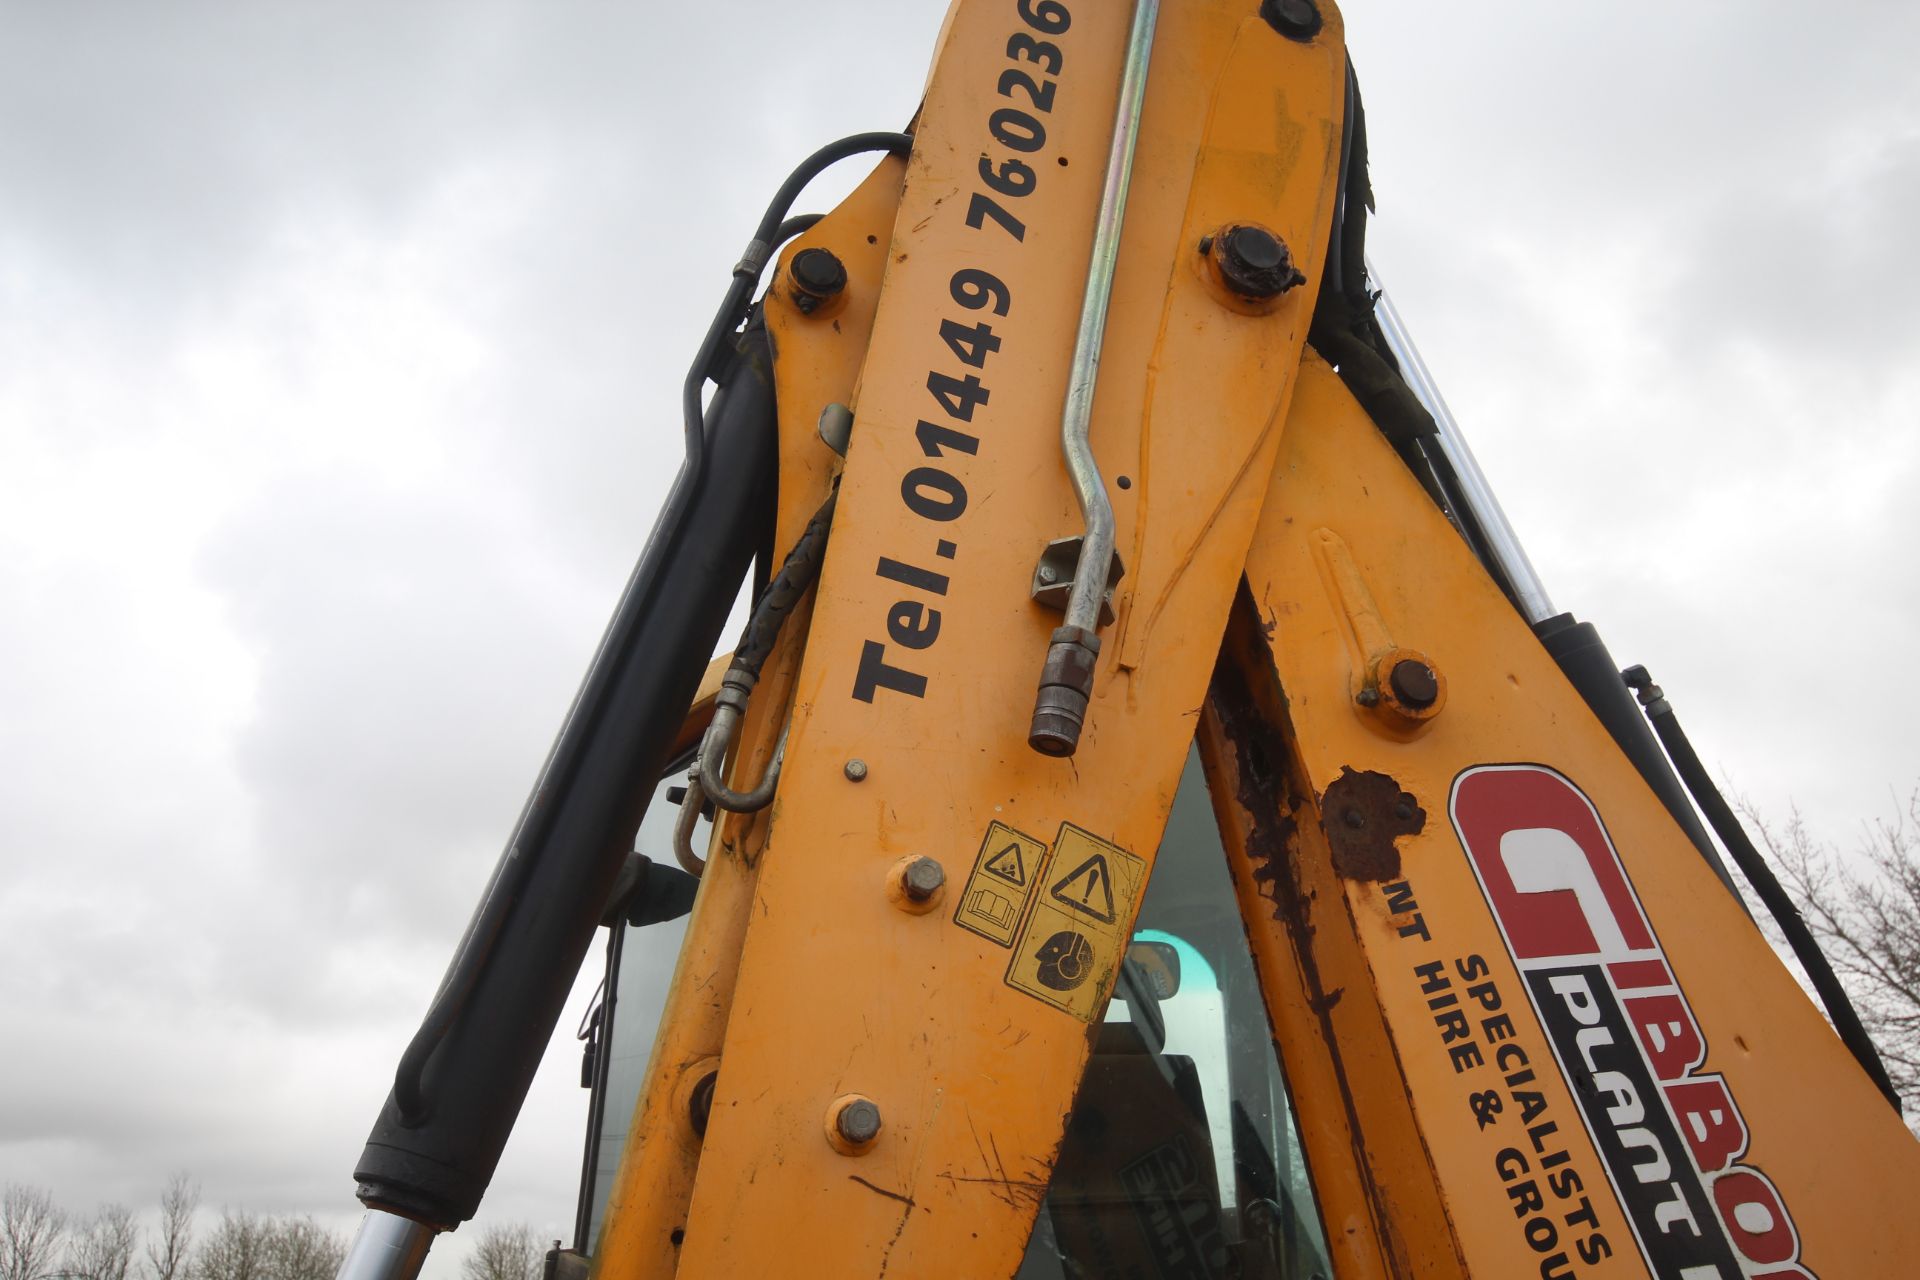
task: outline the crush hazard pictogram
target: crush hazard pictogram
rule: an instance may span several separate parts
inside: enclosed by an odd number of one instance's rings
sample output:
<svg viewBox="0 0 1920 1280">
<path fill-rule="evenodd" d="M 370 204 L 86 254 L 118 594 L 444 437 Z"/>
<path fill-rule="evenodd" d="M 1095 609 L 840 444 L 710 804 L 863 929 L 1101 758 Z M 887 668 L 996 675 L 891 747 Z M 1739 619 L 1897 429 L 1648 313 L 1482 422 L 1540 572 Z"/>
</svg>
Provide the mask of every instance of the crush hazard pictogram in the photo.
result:
<svg viewBox="0 0 1920 1280">
<path fill-rule="evenodd" d="M 1017 888 L 1024 888 L 1028 883 L 1028 870 L 1019 841 L 1010 841 L 984 863 L 984 870 Z"/>
</svg>

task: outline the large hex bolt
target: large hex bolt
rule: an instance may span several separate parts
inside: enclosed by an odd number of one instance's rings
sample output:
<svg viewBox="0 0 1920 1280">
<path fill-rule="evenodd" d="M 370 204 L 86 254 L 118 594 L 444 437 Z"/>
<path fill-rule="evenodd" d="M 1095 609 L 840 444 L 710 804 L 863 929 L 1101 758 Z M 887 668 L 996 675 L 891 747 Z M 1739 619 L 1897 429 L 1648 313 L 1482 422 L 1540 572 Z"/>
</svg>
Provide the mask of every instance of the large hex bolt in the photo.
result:
<svg viewBox="0 0 1920 1280">
<path fill-rule="evenodd" d="M 828 1124 L 828 1141 L 835 1149 L 845 1155 L 860 1155 L 871 1149 L 882 1129 L 882 1117 L 876 1102 L 862 1095 L 849 1094 L 835 1100 L 829 1109 Z"/>
<path fill-rule="evenodd" d="M 1278 236 L 1262 227 L 1247 225 L 1232 225 L 1202 243 L 1202 251 L 1213 255 L 1222 280 L 1233 293 L 1253 301 L 1268 301 L 1305 282 L 1306 278 L 1293 263 L 1288 248 Z"/>
<path fill-rule="evenodd" d="M 936 907 L 942 895 L 946 879 L 943 863 L 932 857 L 909 855 L 896 860 L 888 869 L 886 896 L 897 908 L 912 914 L 926 914 Z"/>
<path fill-rule="evenodd" d="M 804 314 L 810 314 L 843 292 L 848 282 L 845 266 L 837 256 L 825 249 L 816 247 L 802 250 L 793 257 L 788 266 L 789 277 L 794 287 L 791 296 L 796 308 Z"/>
<path fill-rule="evenodd" d="M 927 902 L 944 886 L 945 878 L 943 865 L 933 858 L 922 856 L 914 859 L 906 868 L 902 880 L 903 890 L 908 899 L 915 902 Z"/>
</svg>

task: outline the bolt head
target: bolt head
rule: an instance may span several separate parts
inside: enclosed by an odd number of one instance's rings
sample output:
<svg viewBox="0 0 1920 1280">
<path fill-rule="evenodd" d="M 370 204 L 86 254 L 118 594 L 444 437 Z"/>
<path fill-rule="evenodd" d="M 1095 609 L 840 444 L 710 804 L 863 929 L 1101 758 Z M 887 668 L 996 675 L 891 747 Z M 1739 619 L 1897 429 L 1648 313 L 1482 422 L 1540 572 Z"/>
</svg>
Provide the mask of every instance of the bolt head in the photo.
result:
<svg viewBox="0 0 1920 1280">
<path fill-rule="evenodd" d="M 880 1111 L 875 1103 L 866 1099 L 858 1099 L 843 1106 L 836 1116 L 835 1127 L 840 1137 L 850 1144 L 857 1146 L 863 1146 L 875 1140 L 880 1132 L 882 1123 Z"/>
<path fill-rule="evenodd" d="M 1236 225 L 1228 228 L 1216 238 L 1215 245 L 1221 278 L 1234 293 L 1249 299 L 1259 301 L 1275 298 L 1304 281 L 1304 276 L 1295 268 L 1284 241 L 1265 228 L 1249 225 Z"/>
<path fill-rule="evenodd" d="M 849 758 L 843 768 L 843 773 L 847 780 L 857 783 L 865 780 L 868 775 L 868 767 L 865 761 L 859 758 Z"/>
<path fill-rule="evenodd" d="M 707 1130 L 717 1081 L 717 1072 L 708 1071 L 694 1086 L 689 1096 L 689 1119 L 696 1134 L 703 1136 Z"/>
<path fill-rule="evenodd" d="M 1356 808 L 1348 808 L 1343 811 L 1343 821 L 1348 828 L 1358 830 L 1366 825 L 1366 817 Z"/>
<path fill-rule="evenodd" d="M 801 250 L 789 263 L 789 275 L 797 288 L 817 300 L 824 300 L 834 297 L 845 289 L 848 277 L 843 263 L 830 251 L 818 247 Z"/>
<path fill-rule="evenodd" d="M 1393 666 L 1389 676 L 1389 683 L 1396 698 L 1406 706 L 1419 710 L 1431 707 L 1438 698 L 1439 689 L 1437 675 L 1426 663 L 1413 659 L 1402 659 Z"/>
<path fill-rule="evenodd" d="M 944 884 L 945 878 L 944 869 L 941 863 L 931 857 L 919 857 L 908 864 L 903 875 L 903 889 L 908 898 L 916 902 L 927 902 Z"/>
<path fill-rule="evenodd" d="M 1254 271 L 1267 271 L 1278 267 L 1285 257 L 1285 250 L 1278 238 L 1258 227 L 1240 226 L 1231 229 L 1224 238 L 1224 254 L 1242 268 Z"/>
<path fill-rule="evenodd" d="M 1037 574 L 1038 580 L 1044 584 L 1052 584 L 1058 580 L 1058 573 L 1052 566 L 1044 564 L 1038 567 Z"/>
<path fill-rule="evenodd" d="M 1322 17 L 1314 0 L 1265 0 L 1261 8 L 1262 17 L 1277 31 L 1291 40 L 1309 41 L 1322 28 Z"/>
</svg>

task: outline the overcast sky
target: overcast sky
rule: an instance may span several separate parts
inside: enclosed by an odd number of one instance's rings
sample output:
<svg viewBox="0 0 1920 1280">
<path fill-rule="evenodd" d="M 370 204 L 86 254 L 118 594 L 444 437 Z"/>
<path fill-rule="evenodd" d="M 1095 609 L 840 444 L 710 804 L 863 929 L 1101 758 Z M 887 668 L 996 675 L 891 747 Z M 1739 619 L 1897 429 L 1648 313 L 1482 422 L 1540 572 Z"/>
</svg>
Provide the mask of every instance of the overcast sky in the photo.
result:
<svg viewBox="0 0 1920 1280">
<path fill-rule="evenodd" d="M 43 1183 L 70 1207 L 153 1202 L 169 1170 L 193 1170 L 209 1204 L 354 1222 L 351 1169 L 393 1069 L 519 807 L 675 466 L 679 377 L 762 203 L 793 162 L 824 139 L 908 120 L 942 12 L 939 0 L 696 5 L 31 3 L 0 3 L 0 1016 L 0 1179 Z M 1698 2 L 1652 8 L 1355 0 L 1347 20 L 1367 102 L 1379 207 L 1372 253 L 1558 604 L 1600 624 L 1620 661 L 1649 663 L 1711 765 L 1772 813 L 1794 804 L 1841 842 L 1920 778 L 1920 688 L 1904 650 L 1920 626 L 1920 78 L 1920 9 L 1908 3 Z M 584 1106 L 571 1037 L 580 989 L 482 1214 L 569 1235 Z M 853 165 L 803 203 L 820 208 L 860 176 Z M 438 1249 L 433 1271 L 449 1275 L 470 1230 Z"/>
</svg>

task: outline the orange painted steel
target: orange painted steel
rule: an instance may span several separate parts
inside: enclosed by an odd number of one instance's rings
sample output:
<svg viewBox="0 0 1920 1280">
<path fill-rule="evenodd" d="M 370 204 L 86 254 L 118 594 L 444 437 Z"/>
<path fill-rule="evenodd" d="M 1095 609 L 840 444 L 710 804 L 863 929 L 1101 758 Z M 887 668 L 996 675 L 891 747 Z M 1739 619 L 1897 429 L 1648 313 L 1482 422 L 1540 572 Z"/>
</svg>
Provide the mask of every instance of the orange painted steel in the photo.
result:
<svg viewBox="0 0 1920 1280">
<path fill-rule="evenodd" d="M 1308 354 L 1261 526 L 1247 561 L 1247 588 L 1201 735 L 1282 1051 L 1295 1086 L 1330 1233 L 1378 1232 L 1393 1275 L 1534 1276 L 1548 1262 L 1584 1277 L 1649 1275 L 1582 1115 L 1449 812 L 1475 766 L 1540 766 L 1572 782 L 1595 809 L 1704 1042 L 1704 1061 L 1684 1065 L 1677 1086 L 1732 1099 L 1750 1139 L 1727 1163 L 1764 1174 L 1798 1232 L 1797 1264 L 1817 1276 L 1906 1276 L 1920 1251 L 1920 1219 L 1905 1211 L 1920 1184 L 1920 1148 L 1741 911 L 1330 369 Z M 1344 774 L 1388 777 L 1423 821 L 1388 827 L 1381 866 L 1343 860 L 1328 836 L 1351 820 L 1339 796 Z M 1444 711 L 1413 729 L 1356 698 L 1381 656 L 1402 647 L 1427 655 L 1449 685 Z M 1260 744 L 1283 757 L 1250 794 L 1241 762 Z M 1801 1275 L 1791 1257 L 1748 1275 Z M 1368 1195 L 1357 1199 L 1344 1186 L 1355 1163 Z M 1356 1215 L 1349 1225 L 1333 1203 L 1342 1191 Z M 1536 1210 L 1520 1187 L 1530 1182 L 1546 1203 Z"/>
<path fill-rule="evenodd" d="M 1341 21 L 1329 3 L 1312 39 L 1283 39 L 1248 0 L 1168 3 L 1160 15 L 1091 433 L 1116 509 L 1121 578 L 1078 756 L 1049 760 L 1026 746 L 1027 715 L 1055 614 L 1030 597 L 1043 548 L 1080 528 L 1056 436 L 1117 90 L 1129 6 L 1025 0 L 958 0 L 944 25 L 910 160 L 884 162 L 850 200 L 787 250 L 829 247 L 848 268 L 846 297 L 805 315 L 779 272 L 768 296 L 783 453 L 776 550 L 789 545 L 838 477 L 838 510 L 815 593 L 788 621 L 742 730 L 734 779 L 755 779 L 786 729 L 786 767 L 770 810 L 721 818 L 593 1265 L 602 1280 L 663 1276 L 1012 1276 L 1032 1232 L 1191 744 L 1197 741 L 1335 1269 L 1339 1277 L 1647 1276 L 1619 1157 L 1605 1158 L 1599 1121 L 1648 1105 L 1612 1072 L 1578 1094 L 1562 1061 L 1603 1048 L 1594 981 L 1631 995 L 1666 1097 L 1721 1099 L 1687 1141 L 1715 1157 L 1751 1276 L 1906 1276 L 1920 1253 L 1920 1150 L 1330 367 L 1304 346 L 1338 190 L 1346 72 Z M 1506 841 L 1546 848 L 1543 822 L 1488 826 L 1482 794 L 1503 788 L 1570 817 L 1600 898 L 1511 882 Z M 1260 303 L 1233 293 L 1207 246 L 1231 225 L 1267 227 L 1287 245 L 1307 284 Z M 1624 939 L 1580 966 L 1528 931 L 1527 911 L 1595 913 L 1603 899 Z M 813 434 L 822 408 L 837 401 L 855 413 L 845 467 Z M 693 1086 L 717 1072 L 704 1138 L 687 1119 Z M 945 882 L 907 893 L 905 871 L 938 861 Z M 1727 1114 L 1736 1099 L 1748 1143 L 1733 1151 Z M 1698 1024 L 1699 1056 L 1668 1053 Z"/>
<path fill-rule="evenodd" d="M 1316 272 L 1332 214 L 1344 72 L 1336 22 L 1315 44 L 1289 43 L 1240 4 L 1170 8 L 1160 22 L 1095 414 L 1094 449 L 1134 486 L 1118 495 L 1120 544 L 1129 563 L 1080 756 L 1071 762 L 1037 758 L 1023 740 L 1034 681 L 1054 617 L 1026 594 L 1041 548 L 1077 528 L 1055 434 L 1124 37 L 1125 10 L 1081 5 L 1065 34 L 1038 36 L 1011 4 L 964 3 L 953 11 L 919 124 L 857 401 L 854 433 L 794 704 L 788 759 L 759 868 L 678 1266 L 682 1275 L 792 1274 L 797 1257 L 811 1274 L 1010 1275 L 1032 1225 L 1088 1050 L 1088 1023 L 1113 985 L 1109 951 L 1075 1015 L 1009 983 L 1023 954 L 955 925 L 948 912 L 909 914 L 888 901 L 887 870 L 906 853 L 936 857 L 957 880 L 996 820 L 1052 846 L 1069 823 L 1115 867 L 1146 869 L 1169 806 L 1270 469 L 1311 305 L 1304 289 L 1255 315 L 1223 301 L 1200 253 L 1201 240 L 1227 222 L 1258 222 L 1282 234 L 1306 270 Z M 1009 46 L 1060 67 L 1032 193 L 1003 205 L 1020 220 L 1019 239 L 988 211 L 967 226 L 984 153 L 1014 159 L 990 134 Z M 849 1092 L 874 1099 L 884 1127 L 865 1155 L 845 1156 L 822 1137 L 830 1105 Z M 999 346 L 970 368 L 941 336 L 940 321 L 990 324 Z M 645 1258 L 618 1256 L 602 1242 L 601 1274 L 644 1274 Z M 1139 902 L 1121 876 L 1117 936 Z M 862 784 L 842 776 L 851 755 L 870 765 Z M 903 676 L 875 671 L 873 646 Z M 968 375 L 988 392 L 969 406 Z"/>
</svg>

